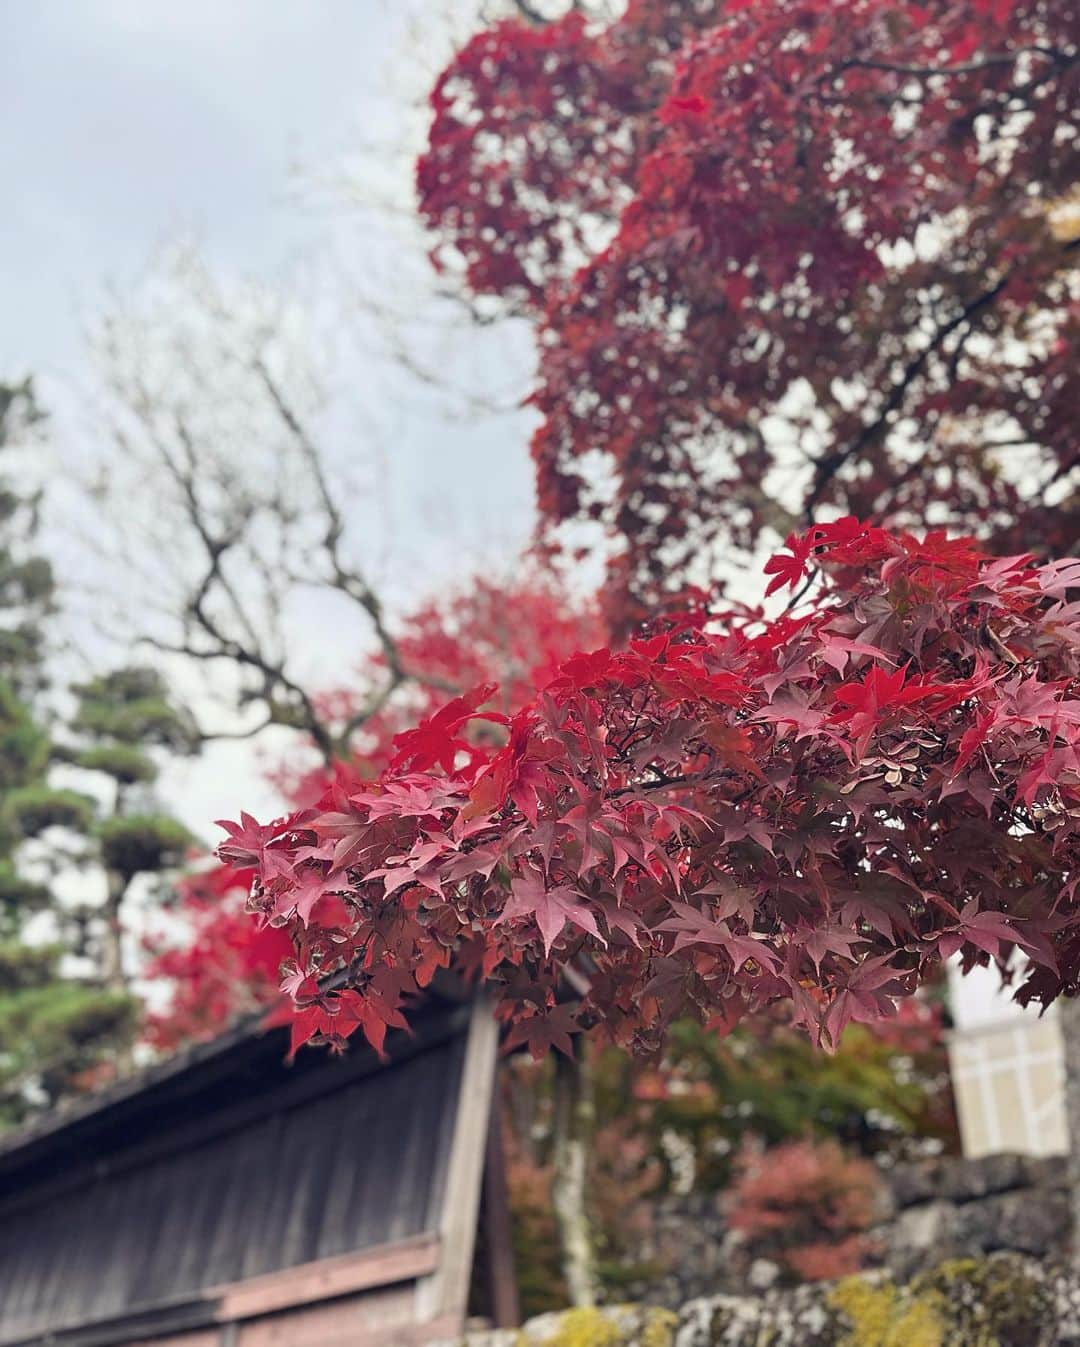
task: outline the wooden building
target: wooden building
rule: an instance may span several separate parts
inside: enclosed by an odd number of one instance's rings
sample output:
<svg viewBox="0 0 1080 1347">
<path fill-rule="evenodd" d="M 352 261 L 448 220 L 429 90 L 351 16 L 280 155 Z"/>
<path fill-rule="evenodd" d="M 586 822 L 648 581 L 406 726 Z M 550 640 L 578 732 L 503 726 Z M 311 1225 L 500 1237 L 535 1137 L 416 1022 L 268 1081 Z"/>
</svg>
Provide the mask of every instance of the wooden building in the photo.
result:
<svg viewBox="0 0 1080 1347">
<path fill-rule="evenodd" d="M 472 1311 L 503 1327 L 517 1319 L 498 1131 L 491 1124 L 498 1030 L 486 1004 L 440 994 L 415 1014 L 412 1033 L 391 1036 L 386 1064 L 361 1045 L 341 1057 L 311 1049 L 287 1066 L 285 1030 L 238 1032 L 170 1061 L 71 1111 L 55 1114 L 0 1142 L 0 1347 L 115 1347 L 403 1347 L 457 1334 Z"/>
</svg>

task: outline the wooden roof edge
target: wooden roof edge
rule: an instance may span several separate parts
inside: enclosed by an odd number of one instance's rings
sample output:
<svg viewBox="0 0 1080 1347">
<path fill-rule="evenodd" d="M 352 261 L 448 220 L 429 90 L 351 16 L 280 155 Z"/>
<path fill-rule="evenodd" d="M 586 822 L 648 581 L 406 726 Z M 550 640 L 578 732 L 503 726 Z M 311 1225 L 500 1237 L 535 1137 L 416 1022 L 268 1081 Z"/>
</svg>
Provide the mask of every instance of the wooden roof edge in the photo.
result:
<svg viewBox="0 0 1080 1347">
<path fill-rule="evenodd" d="M 265 1015 L 261 1013 L 248 1016 L 214 1039 L 180 1049 L 163 1060 L 151 1063 L 123 1077 L 112 1084 L 85 1096 L 65 1101 L 20 1127 L 0 1134 L 0 1159 L 52 1134 L 112 1108 L 184 1074 L 190 1069 L 210 1062 L 243 1045 L 257 1041 L 271 1031 L 263 1027 Z"/>
<path fill-rule="evenodd" d="M 156 1091 L 175 1087 L 187 1077 L 217 1068 L 225 1075 L 230 1058 L 237 1059 L 273 1038 L 280 1038 L 284 1045 L 285 1031 L 282 1027 L 266 1027 L 266 1011 L 249 1015 L 217 1038 L 179 1050 L 163 1061 L 153 1063 L 82 1099 L 65 1102 L 23 1126 L 0 1135 L 0 1174 L 18 1164 L 21 1158 L 83 1126 L 93 1126 L 132 1111 Z M 446 976 L 434 982 L 427 1000 L 420 1006 L 420 1014 L 431 1010 L 433 1002 L 442 1003 L 449 1012 L 473 1000 L 476 989 L 465 987 L 457 977 Z M 408 1043 L 411 1031 L 392 1030 L 387 1045 Z M 361 1052 L 365 1059 L 371 1055 L 364 1044 Z"/>
</svg>

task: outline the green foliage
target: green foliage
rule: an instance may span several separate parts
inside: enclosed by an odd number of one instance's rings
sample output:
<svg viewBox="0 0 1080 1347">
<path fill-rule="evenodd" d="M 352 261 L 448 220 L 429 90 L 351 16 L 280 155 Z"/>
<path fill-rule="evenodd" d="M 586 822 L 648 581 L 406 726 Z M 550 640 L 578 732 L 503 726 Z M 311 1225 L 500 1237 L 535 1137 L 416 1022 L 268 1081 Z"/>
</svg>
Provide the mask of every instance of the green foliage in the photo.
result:
<svg viewBox="0 0 1080 1347">
<path fill-rule="evenodd" d="M 0 1125 L 22 1122 L 35 1108 L 55 1103 L 77 1085 L 79 1076 L 99 1070 L 114 1044 L 130 1039 L 136 1027 L 136 1003 L 130 996 L 59 976 L 55 951 L 8 947 L 0 952 Z M 11 980 L 23 984 L 11 987 Z"/>
<path fill-rule="evenodd" d="M 75 790 L 53 787 L 47 775 L 57 756 L 35 701 L 48 684 L 45 631 L 55 606 L 53 569 L 47 559 L 33 553 L 40 498 L 20 492 L 11 480 L 0 480 L 0 1125 L 20 1122 L 32 1111 L 88 1086 L 110 1064 L 118 1047 L 132 1040 L 137 1004 L 127 993 L 65 975 L 63 968 L 69 924 L 65 912 L 39 877 L 26 869 L 28 840 L 43 860 L 54 859 L 46 833 L 56 825 L 87 836 L 95 823 L 96 801 Z M 16 446 L 41 418 L 29 382 L 13 387 L 0 385 L 0 449 Z M 51 919 L 53 944 L 27 943 L 26 920 L 40 913 Z"/>
<path fill-rule="evenodd" d="M 71 753 L 68 760 L 74 765 L 88 771 L 103 773 L 122 785 L 132 785 L 140 783 L 152 783 L 158 777 L 158 768 L 148 754 L 138 748 L 126 743 L 98 745 Z"/>
<path fill-rule="evenodd" d="M 49 738 L 36 722 L 30 710 L 6 681 L 0 680 L 0 791 L 5 793 L 39 777 L 47 766 L 49 755 Z"/>
<path fill-rule="evenodd" d="M 52 899 L 48 887 L 21 874 L 10 858 L 0 859 L 0 939 L 9 936 L 20 928 L 26 917 L 46 907 Z"/>
<path fill-rule="evenodd" d="M 0 606 L 9 607 L 18 605 L 42 603 L 51 600 L 55 589 L 55 579 L 51 564 L 43 558 L 35 557 L 22 561 L 15 561 L 9 553 L 0 558 Z"/>
<path fill-rule="evenodd" d="M 18 384 L 7 384 L 0 382 L 0 448 L 18 439 L 34 425 L 44 420 L 44 414 L 36 400 L 32 378 L 28 376 Z"/>
<path fill-rule="evenodd" d="M 38 624 L 31 622 L 22 622 L 13 626 L 0 628 L 0 674 L 7 676 L 43 667 L 45 648 L 44 633 Z"/>
<path fill-rule="evenodd" d="M 3 818 L 25 838 L 36 837 L 50 827 L 63 827 L 83 833 L 88 832 L 94 822 L 95 804 L 93 799 L 72 789 L 54 788 L 43 782 L 10 791 L 5 797 L 2 808 Z"/>
<path fill-rule="evenodd" d="M 130 745 L 164 747 L 176 752 L 189 753 L 197 750 L 198 740 L 193 726 L 185 715 L 170 703 L 165 682 L 157 671 L 141 667 L 119 669 L 76 686 L 73 690 L 79 699 L 79 705 L 72 721 L 72 730 L 93 740 Z"/>
<path fill-rule="evenodd" d="M 674 1022 L 663 1060 L 651 1068 L 634 1064 L 618 1051 L 606 1051 L 597 1061 L 598 1108 L 601 1117 L 628 1116 L 638 1104 L 639 1126 L 650 1135 L 657 1155 L 662 1135 L 675 1133 L 693 1148 L 696 1189 L 717 1190 L 731 1180 L 733 1158 L 744 1138 L 753 1137 L 770 1146 L 805 1137 L 836 1138 L 858 1152 L 903 1151 L 907 1138 L 935 1136 L 951 1148 L 957 1145 L 945 1054 L 935 1007 L 926 1006 L 912 1012 L 915 1017 L 884 1037 L 856 1024 L 846 1030 L 836 1053 L 827 1056 L 815 1050 L 801 1035 L 768 1024 L 739 1027 L 725 1038 L 689 1019 Z"/>
<path fill-rule="evenodd" d="M 561 1264 L 561 1255 L 551 1202 L 551 1167 L 539 1165 L 516 1153 L 515 1140 L 511 1134 L 508 1138 L 511 1144 L 507 1174 L 512 1216 L 512 1239 L 515 1271 L 522 1313 L 526 1318 L 565 1306 L 568 1295 Z"/>
<path fill-rule="evenodd" d="M 52 976 L 63 953 L 62 947 L 54 945 L 43 945 L 27 946 L 15 940 L 0 941 L 0 996 L 32 989 Z"/>
<path fill-rule="evenodd" d="M 191 834 L 183 825 L 165 815 L 146 814 L 129 816 L 117 815 L 103 821 L 96 830 L 105 866 L 128 879 L 139 873 L 152 872 L 181 864 L 184 852 L 193 842 Z"/>
</svg>

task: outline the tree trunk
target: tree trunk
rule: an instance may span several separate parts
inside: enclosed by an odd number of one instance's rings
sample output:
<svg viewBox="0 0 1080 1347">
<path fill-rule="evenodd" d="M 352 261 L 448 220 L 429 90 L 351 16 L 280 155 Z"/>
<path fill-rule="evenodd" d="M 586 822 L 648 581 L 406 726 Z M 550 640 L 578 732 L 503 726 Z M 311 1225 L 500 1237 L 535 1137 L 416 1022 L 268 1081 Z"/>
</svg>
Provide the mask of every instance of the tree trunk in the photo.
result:
<svg viewBox="0 0 1080 1347">
<path fill-rule="evenodd" d="M 123 939 L 122 908 L 127 886 L 125 878 L 117 872 L 109 871 L 107 875 L 108 888 L 104 913 L 105 929 L 102 956 L 102 982 L 112 991 L 127 992 L 128 984 L 123 955 Z"/>
<path fill-rule="evenodd" d="M 553 1138 L 554 1170 L 552 1197 L 562 1257 L 563 1271 L 571 1304 L 578 1307 L 596 1305 L 597 1281 L 592 1233 L 587 1207 L 588 1185 L 588 1162 L 595 1122 L 595 1110 L 590 1073 L 580 1040 L 576 1043 L 574 1058 L 555 1053 Z"/>
<path fill-rule="evenodd" d="M 1072 1259 L 1074 1267 L 1080 1269 L 1080 996 L 1062 997 L 1059 1002 L 1061 1027 L 1064 1047 L 1065 1089 L 1064 1099 L 1068 1146 L 1068 1170 L 1072 1224 Z"/>
</svg>

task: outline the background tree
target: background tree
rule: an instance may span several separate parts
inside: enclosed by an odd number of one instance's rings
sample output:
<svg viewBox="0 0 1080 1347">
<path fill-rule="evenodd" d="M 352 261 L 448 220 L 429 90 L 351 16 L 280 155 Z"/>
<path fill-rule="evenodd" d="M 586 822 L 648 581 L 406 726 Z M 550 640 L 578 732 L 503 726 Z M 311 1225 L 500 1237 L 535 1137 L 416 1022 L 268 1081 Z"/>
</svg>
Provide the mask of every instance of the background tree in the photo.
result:
<svg viewBox="0 0 1080 1347">
<path fill-rule="evenodd" d="M 421 207 L 434 232 L 433 257 L 449 277 L 539 324 L 539 377 L 533 401 L 542 419 L 533 441 L 539 510 L 556 540 L 592 528 L 610 555 L 609 605 L 619 631 L 652 611 L 661 591 L 715 574 L 719 560 L 829 510 L 920 526 L 953 525 L 1052 554 L 1077 537 L 1076 324 L 1078 22 L 1075 7 L 1038 0 L 980 0 L 901 7 L 879 0 L 796 0 L 700 5 L 677 0 L 633 0 L 612 24 L 591 23 L 575 8 L 555 23 L 500 21 L 467 42 L 435 86 L 430 143 L 417 168 Z"/>
<path fill-rule="evenodd" d="M 126 667 L 92 679 L 73 688 L 77 700 L 65 744 L 54 755 L 86 775 L 97 788 L 94 814 L 87 820 L 72 861 L 84 873 L 98 868 L 104 877 L 104 901 L 89 901 L 76 912 L 84 950 L 94 950 L 104 983 L 117 991 L 129 988 L 131 971 L 125 949 L 129 924 L 126 910 L 137 882 L 157 888 L 160 902 L 163 885 L 182 863 L 194 839 L 183 824 L 157 807 L 151 788 L 159 773 L 154 750 L 186 755 L 198 751 L 201 738 L 187 715 L 171 703 L 163 677 L 150 667 Z"/>
<path fill-rule="evenodd" d="M 93 804 L 81 794 L 49 784 L 54 747 L 41 697 L 48 686 L 46 624 L 55 611 L 55 589 L 51 565 L 35 551 L 39 498 L 12 485 L 17 473 L 9 473 L 0 487 L 0 981 L 0 1123 L 11 1123 L 89 1084 L 131 1038 L 137 1023 L 135 1001 L 92 977 L 72 976 L 69 917 L 54 891 L 54 836 L 88 826 Z M 0 388 L 0 452 L 7 459 L 34 452 L 26 436 L 42 418 L 29 382 Z"/>
<path fill-rule="evenodd" d="M 330 396 L 331 373 L 302 305 L 264 287 L 221 285 L 191 250 L 174 249 L 138 292 L 103 318 L 96 340 L 104 386 L 99 411 L 115 448 L 90 492 L 111 523 L 104 563 L 126 577 L 122 604 L 105 613 L 113 636 L 125 633 L 182 676 L 202 673 L 200 731 L 205 739 L 253 737 L 270 728 L 297 733 L 312 743 L 325 766 L 347 755 L 354 732 L 417 675 L 404 668 L 381 593 L 367 562 L 377 569 L 380 522 L 370 430 L 355 407 Z M 316 706 L 314 691 L 335 685 L 339 671 L 361 660 L 373 645 L 382 655 L 365 700 L 336 722 L 330 700 Z M 310 614 L 319 613 L 336 639 L 338 669 L 296 637 Z M 348 437 L 358 448 L 346 463 L 326 450 L 322 434 L 349 416 Z M 348 498 L 367 511 L 367 538 L 343 506 Z M 131 512 L 132 497 L 153 502 L 147 512 Z"/>
</svg>

